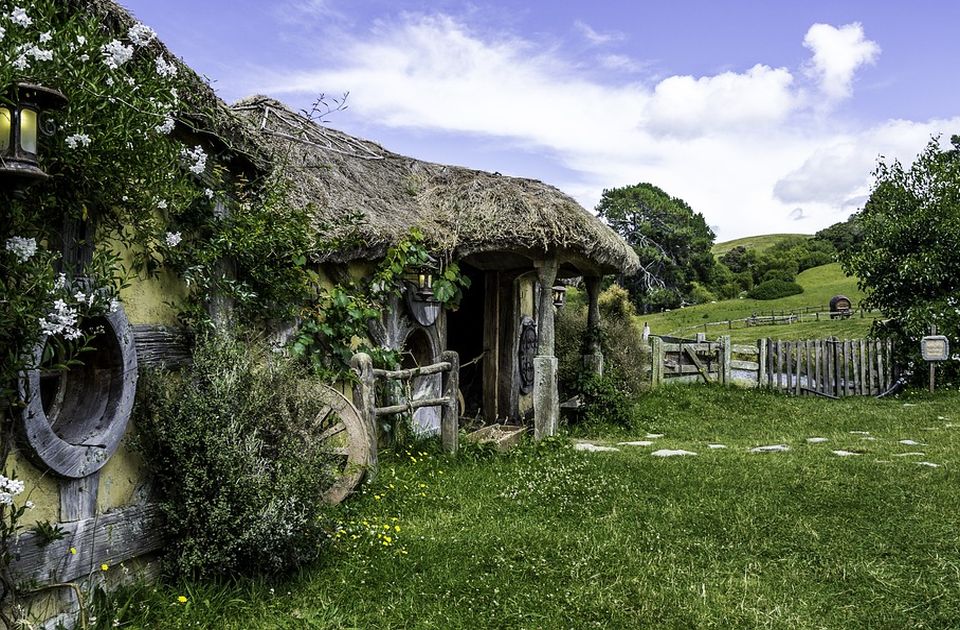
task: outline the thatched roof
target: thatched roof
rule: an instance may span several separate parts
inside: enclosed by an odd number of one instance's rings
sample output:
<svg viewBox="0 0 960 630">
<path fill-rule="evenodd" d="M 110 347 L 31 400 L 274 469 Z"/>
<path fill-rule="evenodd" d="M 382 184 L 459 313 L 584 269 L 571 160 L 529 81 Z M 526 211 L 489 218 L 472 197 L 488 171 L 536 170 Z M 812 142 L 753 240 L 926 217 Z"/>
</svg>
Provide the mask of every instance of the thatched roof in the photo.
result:
<svg viewBox="0 0 960 630">
<path fill-rule="evenodd" d="M 499 252 L 521 253 L 532 258 L 554 250 L 566 264 L 567 272 L 575 271 L 607 273 L 636 270 L 639 266 L 636 254 L 619 236 L 565 193 L 540 181 L 511 177 L 465 168 L 431 163 L 392 153 L 380 145 L 322 126 L 270 98 L 255 95 L 232 106 L 255 128 L 289 181 L 288 201 L 311 210 L 320 229 L 336 231 L 356 228 L 344 225 L 346 216 L 361 212 L 363 221 L 359 228 L 362 247 L 326 255 L 326 259 L 343 260 L 381 257 L 386 248 L 403 238 L 413 226 L 419 227 L 433 245 L 460 257 Z"/>
</svg>

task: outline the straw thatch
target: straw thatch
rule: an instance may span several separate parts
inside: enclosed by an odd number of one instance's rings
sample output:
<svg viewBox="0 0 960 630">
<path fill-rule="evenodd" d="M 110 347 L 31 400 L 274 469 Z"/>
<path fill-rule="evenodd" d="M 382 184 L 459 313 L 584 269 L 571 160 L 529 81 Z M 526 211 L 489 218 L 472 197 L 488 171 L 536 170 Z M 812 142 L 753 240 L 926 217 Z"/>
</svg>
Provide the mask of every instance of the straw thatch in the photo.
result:
<svg viewBox="0 0 960 630">
<path fill-rule="evenodd" d="M 532 258 L 555 251 L 571 270 L 593 273 L 632 272 L 639 266 L 636 254 L 617 234 L 563 192 L 539 181 L 426 162 L 389 152 L 379 145 L 324 127 L 268 97 L 254 96 L 235 104 L 233 109 L 247 119 L 258 132 L 291 185 L 287 200 L 301 207 L 310 207 L 319 229 L 328 230 L 332 236 L 346 236 L 341 231 L 357 229 L 356 225 L 345 225 L 344 217 L 361 214 L 360 247 L 324 254 L 326 260 L 372 259 L 381 256 L 387 247 L 403 238 L 413 226 L 421 229 L 431 244 L 458 257 L 494 252 L 515 252 Z"/>
</svg>

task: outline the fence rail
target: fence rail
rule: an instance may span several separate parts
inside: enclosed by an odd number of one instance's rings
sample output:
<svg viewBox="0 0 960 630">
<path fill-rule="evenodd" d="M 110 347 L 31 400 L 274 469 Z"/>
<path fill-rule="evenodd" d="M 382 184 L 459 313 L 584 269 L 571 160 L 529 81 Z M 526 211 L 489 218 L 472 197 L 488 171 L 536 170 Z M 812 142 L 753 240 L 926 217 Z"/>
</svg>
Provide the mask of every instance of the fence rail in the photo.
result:
<svg viewBox="0 0 960 630">
<path fill-rule="evenodd" d="M 725 330 L 731 330 L 762 326 L 783 325 L 843 318 L 858 318 L 862 319 L 870 316 L 875 318 L 882 315 L 881 311 L 873 310 L 863 310 L 853 309 L 847 313 L 843 313 L 826 310 L 818 310 L 822 307 L 816 307 L 812 309 L 803 308 L 792 311 L 781 310 L 761 311 L 748 317 L 736 318 L 694 324 L 676 329 L 670 332 L 671 335 L 700 331 L 708 333 L 710 328 Z"/>
<path fill-rule="evenodd" d="M 698 382 L 712 382 L 775 389 L 798 395 L 811 394 L 837 398 L 848 396 L 876 396 L 887 392 L 893 388 L 900 374 L 894 361 L 894 346 L 892 340 L 868 339 L 845 340 L 827 339 L 792 341 L 761 339 L 755 344 L 733 344 L 727 335 L 716 341 L 664 339 L 652 336 L 652 385 Z"/>
</svg>

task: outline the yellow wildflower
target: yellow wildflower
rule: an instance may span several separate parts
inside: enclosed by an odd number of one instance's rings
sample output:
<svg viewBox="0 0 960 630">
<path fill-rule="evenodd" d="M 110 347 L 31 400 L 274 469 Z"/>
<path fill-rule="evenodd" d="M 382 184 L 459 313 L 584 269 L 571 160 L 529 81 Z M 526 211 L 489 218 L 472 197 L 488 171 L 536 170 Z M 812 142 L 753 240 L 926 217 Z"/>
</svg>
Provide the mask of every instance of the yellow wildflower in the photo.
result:
<svg viewBox="0 0 960 630">
<path fill-rule="evenodd" d="M 401 527 L 398 525 L 397 525 L 394 527 L 395 531 L 399 533 L 401 531 Z"/>
<path fill-rule="evenodd" d="M 108 571 L 109 567 L 108 564 L 104 563 L 100 565 L 101 571 L 105 571 L 104 572 Z"/>
<path fill-rule="evenodd" d="M 76 555 L 77 553 L 77 549 L 74 547 L 70 547 L 69 552 L 72 555 Z"/>
<path fill-rule="evenodd" d="M 185 603 L 189 600 L 188 599 L 186 596 L 180 595 L 179 597 L 178 595 L 177 601 L 180 603 Z"/>
</svg>

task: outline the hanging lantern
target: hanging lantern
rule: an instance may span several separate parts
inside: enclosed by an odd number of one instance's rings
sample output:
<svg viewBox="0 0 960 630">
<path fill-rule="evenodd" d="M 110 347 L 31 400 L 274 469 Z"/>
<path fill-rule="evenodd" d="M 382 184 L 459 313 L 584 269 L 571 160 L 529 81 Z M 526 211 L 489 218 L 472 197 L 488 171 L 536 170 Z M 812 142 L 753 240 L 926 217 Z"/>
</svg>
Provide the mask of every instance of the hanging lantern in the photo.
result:
<svg viewBox="0 0 960 630">
<path fill-rule="evenodd" d="M 47 174 L 38 167 L 38 146 L 39 134 L 52 135 L 54 131 L 51 121 L 41 119 L 43 112 L 64 107 L 67 101 L 63 94 L 56 90 L 38 85 L 23 83 L 18 83 L 10 93 L 8 102 L 0 102 L 0 177 L 12 180 L 14 189 L 21 190 L 35 181 L 46 178 Z"/>
<path fill-rule="evenodd" d="M 434 301 L 434 293 L 433 289 L 434 275 L 439 268 L 436 259 L 430 256 L 426 262 L 414 268 L 408 270 L 406 274 L 407 282 L 411 285 L 409 289 L 412 291 L 412 296 L 414 300 L 422 302 L 430 302 Z"/>
<path fill-rule="evenodd" d="M 553 305 L 558 309 L 562 308 L 565 303 L 565 295 L 567 288 L 564 284 L 560 283 L 552 287 Z"/>
</svg>

